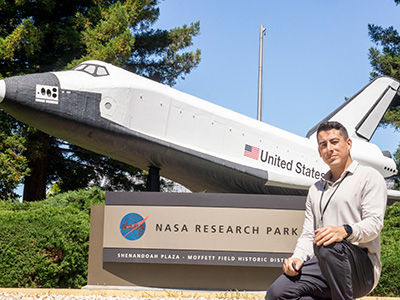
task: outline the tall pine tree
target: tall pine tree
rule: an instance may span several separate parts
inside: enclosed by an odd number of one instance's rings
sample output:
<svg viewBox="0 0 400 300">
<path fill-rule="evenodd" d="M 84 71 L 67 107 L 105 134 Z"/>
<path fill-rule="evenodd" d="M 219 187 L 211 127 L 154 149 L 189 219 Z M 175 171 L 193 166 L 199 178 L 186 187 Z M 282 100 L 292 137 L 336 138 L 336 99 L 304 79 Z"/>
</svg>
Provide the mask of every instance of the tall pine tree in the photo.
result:
<svg viewBox="0 0 400 300">
<path fill-rule="evenodd" d="M 159 16 L 158 0 L 24 0 L 0 0 L 0 78 L 32 73 L 68 69 L 85 60 L 94 59 L 105 61 L 166 84 L 173 85 L 178 78 L 182 78 L 200 63 L 200 50 L 184 52 L 191 45 L 193 37 L 199 34 L 199 22 L 168 30 L 155 30 L 153 27 Z M 13 120 L 13 133 L 7 131 L 9 126 L 2 122 L 0 130 L 5 137 L 14 135 L 19 144 L 9 149 L 18 149 L 13 153 L 19 157 L 19 182 L 25 177 L 24 200 L 36 200 L 45 198 L 46 186 L 57 181 L 60 191 L 85 187 L 90 183 L 98 184 L 108 178 L 105 188 L 130 190 L 141 187 L 132 182 L 131 177 L 142 174 L 141 170 L 120 163 L 66 143 L 37 130 L 30 128 Z M 1 111 L 1 120 L 9 120 L 9 116 Z M 0 182 L 7 182 L 6 177 L 0 171 Z M 18 182 L 16 181 L 7 188 L 9 194 Z M 6 140 L 0 136 L 0 144 Z"/>
<path fill-rule="evenodd" d="M 368 27 L 370 39 L 377 45 L 369 49 L 369 58 L 373 71 L 370 73 L 372 78 L 383 75 L 386 75 L 394 78 L 400 81 L 400 36 L 397 30 L 391 26 L 387 28 L 383 28 L 377 25 L 369 24 Z M 398 132 L 400 129 L 400 97 L 397 97 L 397 101 L 393 101 L 385 114 L 381 124 L 384 126 L 393 126 Z M 396 176 L 400 176 L 400 148 L 398 148 L 394 156 L 399 172 Z M 394 0 L 396 5 L 400 4 L 400 0 Z"/>
</svg>

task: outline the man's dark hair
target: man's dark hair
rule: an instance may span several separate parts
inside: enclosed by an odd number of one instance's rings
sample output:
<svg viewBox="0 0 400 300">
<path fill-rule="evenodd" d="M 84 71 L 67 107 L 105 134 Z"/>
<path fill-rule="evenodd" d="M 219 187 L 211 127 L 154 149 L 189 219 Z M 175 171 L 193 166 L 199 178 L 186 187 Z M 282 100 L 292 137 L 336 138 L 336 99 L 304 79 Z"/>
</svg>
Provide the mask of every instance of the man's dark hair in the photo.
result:
<svg viewBox="0 0 400 300">
<path fill-rule="evenodd" d="M 348 133 L 345 127 L 340 123 L 336 121 L 330 121 L 322 123 L 318 126 L 317 132 L 317 136 L 318 138 L 318 134 L 322 131 L 328 131 L 332 129 L 335 129 L 340 131 L 340 133 L 344 139 L 345 141 L 349 138 Z"/>
</svg>

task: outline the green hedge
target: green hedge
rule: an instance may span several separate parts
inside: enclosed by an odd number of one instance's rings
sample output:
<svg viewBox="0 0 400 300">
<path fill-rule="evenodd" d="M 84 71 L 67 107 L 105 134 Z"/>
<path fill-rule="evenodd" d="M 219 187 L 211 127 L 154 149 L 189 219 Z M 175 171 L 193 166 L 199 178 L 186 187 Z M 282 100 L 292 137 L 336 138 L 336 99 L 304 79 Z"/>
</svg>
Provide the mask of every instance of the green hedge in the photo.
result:
<svg viewBox="0 0 400 300">
<path fill-rule="evenodd" d="M 87 283 L 87 268 L 90 220 L 90 206 L 104 204 L 104 194 L 98 187 L 88 191 L 84 190 L 62 194 L 40 202 L 11 203 L 5 202 L 0 202 L 0 287 L 33 287 L 56 288 L 79 288 Z"/>
<path fill-rule="evenodd" d="M 383 228 L 381 236 L 381 250 L 382 272 L 380 280 L 378 285 L 371 295 L 377 296 L 396 297 L 400 296 L 400 219 L 400 202 L 396 202 L 394 205 L 388 206 L 386 211 L 384 228 Z"/>
</svg>

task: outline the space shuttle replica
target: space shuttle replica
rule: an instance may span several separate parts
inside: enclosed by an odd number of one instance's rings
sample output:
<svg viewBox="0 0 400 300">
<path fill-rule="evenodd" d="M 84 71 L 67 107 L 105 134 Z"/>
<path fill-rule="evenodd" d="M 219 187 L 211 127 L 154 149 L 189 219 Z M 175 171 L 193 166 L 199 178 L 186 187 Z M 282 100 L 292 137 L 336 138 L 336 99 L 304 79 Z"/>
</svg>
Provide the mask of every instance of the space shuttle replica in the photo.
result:
<svg viewBox="0 0 400 300">
<path fill-rule="evenodd" d="M 303 137 L 288 132 L 187 94 L 106 63 L 98 61 L 87 61 L 68 71 L 43 73 L 13 77 L 0 80 L 0 107 L 19 120 L 44 132 L 87 149 L 143 169 L 154 167 L 160 169 L 160 175 L 180 183 L 192 191 L 294 195 L 305 195 L 310 185 L 321 178 L 328 169 L 317 152 L 316 129 L 318 124 Z M 340 122 L 346 127 L 353 142 L 352 157 L 361 163 L 376 168 L 385 178 L 397 174 L 396 166 L 389 152 L 382 152 L 376 145 L 369 142 L 385 112 L 394 98 L 400 98 L 398 92 L 399 82 L 389 77 L 378 77 L 321 121 L 335 120 Z M 400 200 L 400 192 L 388 190 L 389 198 Z"/>
</svg>

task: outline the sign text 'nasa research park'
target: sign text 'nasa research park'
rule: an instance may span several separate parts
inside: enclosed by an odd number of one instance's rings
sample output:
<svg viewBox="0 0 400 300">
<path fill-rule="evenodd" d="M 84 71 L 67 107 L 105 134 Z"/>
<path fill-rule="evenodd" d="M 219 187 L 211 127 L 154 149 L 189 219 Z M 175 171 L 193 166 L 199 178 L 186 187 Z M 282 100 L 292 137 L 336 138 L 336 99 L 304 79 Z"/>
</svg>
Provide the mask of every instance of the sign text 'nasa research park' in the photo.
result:
<svg viewBox="0 0 400 300">
<path fill-rule="evenodd" d="M 276 267 L 280 265 L 284 259 L 288 257 L 293 250 L 301 229 L 304 218 L 304 202 L 297 199 L 290 201 L 280 196 L 246 195 L 246 201 L 243 201 L 243 196 L 238 194 L 220 194 L 126 193 L 107 193 L 104 220 L 103 258 L 105 262 L 134 263 L 158 263 L 191 264 Z"/>
</svg>

